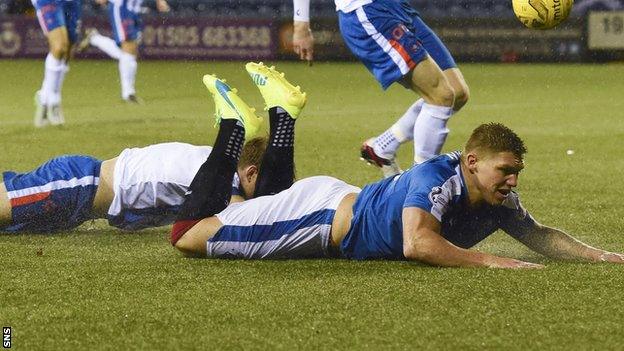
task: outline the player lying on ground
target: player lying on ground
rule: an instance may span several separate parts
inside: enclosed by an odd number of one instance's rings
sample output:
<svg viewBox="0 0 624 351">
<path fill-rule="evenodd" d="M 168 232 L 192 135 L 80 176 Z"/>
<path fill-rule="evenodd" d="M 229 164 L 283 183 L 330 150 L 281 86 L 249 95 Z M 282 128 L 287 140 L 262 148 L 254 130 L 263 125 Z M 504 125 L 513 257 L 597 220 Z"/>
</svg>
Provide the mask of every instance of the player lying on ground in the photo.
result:
<svg viewBox="0 0 624 351">
<path fill-rule="evenodd" d="M 320 176 L 299 180 L 287 189 L 278 193 L 228 205 L 231 190 L 228 184 L 236 169 L 245 133 L 251 137 L 248 126 L 255 129 L 260 122 L 233 90 L 213 76 L 204 76 L 204 82 L 213 95 L 220 120 L 220 129 L 212 152 L 193 180 L 172 231 L 171 243 L 185 255 L 202 257 L 259 259 L 283 258 L 340 257 L 351 259 L 408 259 L 438 266 L 519 268 L 541 268 L 541 265 L 475 251 L 468 249 L 500 229 L 535 251 L 551 258 L 624 263 L 624 256 L 588 246 L 560 230 L 539 224 L 520 203 L 518 194 L 511 190 L 517 185 L 526 150 L 522 140 L 510 129 L 498 123 L 483 124 L 474 130 L 462 151 L 439 156 L 411 168 L 400 175 L 367 185 L 363 190 L 332 177 Z M 286 112 L 290 103 L 284 98 L 280 105 L 285 112 L 271 116 L 271 131 L 262 166 L 266 174 L 278 174 L 291 167 L 293 150 L 295 114 Z M 264 75 L 267 87 L 281 85 L 276 76 Z M 274 187 L 274 191 L 285 186 L 284 182 Z M 257 181 L 263 181 L 261 173 Z"/>
<path fill-rule="evenodd" d="M 54 232 L 73 229 L 89 219 L 106 218 L 110 225 L 126 230 L 138 230 L 172 223 L 196 172 L 205 161 L 213 148 L 209 146 L 198 146 L 176 142 L 151 145 L 143 148 L 129 148 L 113 159 L 102 161 L 89 156 L 62 156 L 50 160 L 31 172 L 19 174 L 12 172 L 4 172 L 4 182 L 0 184 L 0 232 Z M 254 196 L 249 184 L 256 177 L 266 143 L 266 138 L 256 138 L 249 141 L 244 147 L 237 172 L 232 183 L 234 199 Z"/>
<path fill-rule="evenodd" d="M 50 232 L 72 229 L 89 219 L 98 218 L 107 218 L 110 225 L 127 230 L 135 230 L 172 223 L 193 178 L 213 149 L 207 146 L 196 146 L 180 143 L 164 143 L 141 148 L 126 149 L 117 157 L 103 162 L 88 156 L 65 156 L 53 159 L 32 172 L 21 174 L 4 172 L 4 183 L 0 183 L 0 232 Z M 228 182 L 234 192 L 231 200 L 236 201 L 278 192 L 289 187 L 295 176 L 292 151 L 278 154 L 283 160 L 278 163 L 273 154 L 265 159 L 266 137 L 252 138 L 244 147 L 235 171 Z M 305 103 L 305 94 L 285 82 L 281 86 L 266 85 L 267 75 L 279 77 L 279 73 L 260 64 L 247 64 L 247 68 L 252 79 L 258 85 L 272 121 L 285 113 L 276 104 L 285 87 L 296 92 L 289 100 L 288 114 L 298 115 Z M 267 162 L 271 167 L 261 167 L 262 162 Z M 250 132 L 257 133 L 259 124 Z M 261 181 L 255 181 L 260 173 Z M 280 168 L 283 163 L 288 166 Z"/>
<path fill-rule="evenodd" d="M 469 96 L 469 89 L 461 72 L 448 49 L 436 34 L 424 21 L 407 0 L 334 0 L 338 14 L 340 31 L 346 44 L 354 55 L 367 67 L 384 89 L 397 82 L 421 96 L 391 127 L 377 137 L 368 140 L 361 146 L 361 157 L 370 163 L 379 166 L 386 177 L 398 174 L 401 170 L 394 159 L 400 144 L 414 140 L 414 162 L 419 163 L 438 155 L 448 135 L 447 123 L 450 117 L 467 103 Z M 312 60 L 314 42 L 309 23 L 309 0 L 293 0 L 294 16 L 293 47 L 302 59 Z"/>
</svg>

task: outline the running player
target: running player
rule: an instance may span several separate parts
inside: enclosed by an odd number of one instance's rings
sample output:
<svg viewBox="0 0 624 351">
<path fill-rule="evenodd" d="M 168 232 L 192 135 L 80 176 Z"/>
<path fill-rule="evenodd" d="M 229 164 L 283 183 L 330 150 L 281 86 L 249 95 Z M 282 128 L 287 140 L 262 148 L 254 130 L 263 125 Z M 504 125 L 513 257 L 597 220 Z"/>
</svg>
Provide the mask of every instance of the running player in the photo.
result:
<svg viewBox="0 0 624 351">
<path fill-rule="evenodd" d="M 296 182 L 289 188 L 275 194 L 228 205 L 230 187 L 226 186 L 235 171 L 246 128 L 260 122 L 235 92 L 214 76 L 205 76 L 204 81 L 219 107 L 220 129 L 212 152 L 193 180 L 173 228 L 171 238 L 172 244 L 185 255 L 203 257 L 261 259 L 285 258 L 338 257 L 353 259 L 400 259 L 413 260 L 437 266 L 510 268 L 542 268 L 542 265 L 475 251 L 468 249 L 496 231 L 501 229 L 533 250 L 552 258 L 603 262 L 624 263 L 624 255 L 594 248 L 579 241 L 560 230 L 539 224 L 520 203 L 518 194 L 512 190 L 517 184 L 526 150 L 523 141 L 510 129 L 498 123 L 483 124 L 474 130 L 463 151 L 439 156 L 411 168 L 400 175 L 367 185 L 363 190 L 334 178 L 323 176 L 307 178 Z M 279 162 L 279 155 L 292 152 L 296 114 L 288 113 L 289 96 L 297 96 L 296 91 L 290 89 L 277 104 L 285 113 L 271 115 L 271 131 L 264 159 L 273 158 Z M 247 68 L 259 75 L 265 86 L 277 86 L 279 77 L 255 67 Z M 291 167 L 290 158 L 285 164 L 274 163 L 276 170 Z"/>
<path fill-rule="evenodd" d="M 43 127 L 49 125 L 62 125 L 65 121 L 61 106 L 61 92 L 64 79 L 69 69 L 68 65 L 72 44 L 77 41 L 80 25 L 82 0 L 32 0 L 39 23 L 48 41 L 49 51 L 45 59 L 44 76 L 41 88 L 36 93 L 34 98 L 36 109 L 34 117 L 34 127 Z"/>
<path fill-rule="evenodd" d="M 86 36 L 80 43 L 77 49 L 82 50 L 89 45 L 95 46 L 112 58 L 118 61 L 119 71 L 121 86 L 121 96 L 124 101 L 134 103 L 141 103 L 142 100 L 137 97 L 135 87 L 137 67 L 138 48 L 142 29 L 142 24 L 140 15 L 142 0 L 96 0 L 96 2 L 102 5 L 108 3 L 108 9 L 109 19 L 114 35 L 114 40 L 102 35 L 94 28 L 88 30 Z M 156 7 L 159 12 L 168 12 L 170 8 L 166 0 L 156 0 Z"/>
<path fill-rule="evenodd" d="M 395 155 L 400 144 L 414 140 L 414 163 L 420 163 L 439 154 L 448 134 L 447 123 L 451 116 L 465 105 L 469 96 L 469 89 L 451 54 L 439 38 L 426 24 L 406 0 L 334 0 L 338 13 L 340 30 L 345 42 L 355 56 L 359 58 L 375 77 L 384 89 L 397 82 L 422 96 L 390 128 L 378 136 L 368 140 L 361 146 L 361 157 L 369 163 L 379 166 L 386 177 L 398 174 L 400 169 L 395 160 Z M 301 59 L 312 61 L 314 40 L 309 23 L 309 0 L 294 0 L 294 23 L 293 46 Z"/>
</svg>

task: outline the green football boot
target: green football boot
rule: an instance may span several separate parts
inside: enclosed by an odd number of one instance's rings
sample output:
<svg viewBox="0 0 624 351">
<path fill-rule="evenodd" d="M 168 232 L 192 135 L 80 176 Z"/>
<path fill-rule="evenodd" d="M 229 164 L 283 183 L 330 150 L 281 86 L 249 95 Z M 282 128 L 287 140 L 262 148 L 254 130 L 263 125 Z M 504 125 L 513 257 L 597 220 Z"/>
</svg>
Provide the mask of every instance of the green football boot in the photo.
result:
<svg viewBox="0 0 624 351">
<path fill-rule="evenodd" d="M 300 86 L 294 86 L 286 80 L 283 73 L 276 71 L 274 67 L 268 67 L 261 63 L 248 62 L 245 67 L 254 83 L 258 88 L 265 101 L 265 108 L 280 107 L 284 109 L 294 120 L 298 117 L 306 102 L 306 93 L 302 93 Z"/>
<path fill-rule="evenodd" d="M 236 119 L 242 124 L 245 130 L 245 139 L 249 140 L 255 137 L 260 131 L 262 126 L 263 118 L 259 117 L 255 114 L 255 109 L 248 106 L 237 94 L 237 90 L 231 88 L 222 80 L 213 75 L 208 74 L 203 77 L 203 82 L 213 97 L 215 104 L 215 115 L 217 124 L 223 119 Z"/>
</svg>

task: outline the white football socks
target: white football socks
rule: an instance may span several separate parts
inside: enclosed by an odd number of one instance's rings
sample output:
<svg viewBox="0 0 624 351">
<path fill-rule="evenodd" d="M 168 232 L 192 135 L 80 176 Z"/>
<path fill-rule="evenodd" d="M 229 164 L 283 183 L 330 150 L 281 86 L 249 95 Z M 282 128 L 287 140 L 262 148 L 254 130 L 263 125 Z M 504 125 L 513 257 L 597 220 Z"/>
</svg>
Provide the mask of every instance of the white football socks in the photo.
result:
<svg viewBox="0 0 624 351">
<path fill-rule="evenodd" d="M 100 34 L 93 34 L 90 40 L 90 44 L 97 47 L 104 52 L 110 57 L 119 61 L 119 69 L 121 85 L 122 98 L 126 99 L 131 95 L 135 95 L 135 83 L 137 67 L 137 61 L 136 56 L 125 52 L 120 48 L 119 48 L 114 40 Z"/>
<path fill-rule="evenodd" d="M 118 46 L 114 40 L 108 37 L 104 36 L 100 34 L 93 34 L 89 40 L 90 44 L 100 49 L 109 56 L 114 59 L 119 60 L 122 54 L 122 50 Z"/>
<path fill-rule="evenodd" d="M 418 164 L 436 156 L 440 153 L 449 131 L 446 127 L 448 120 L 453 113 L 453 107 L 440 106 L 423 103 L 422 108 L 418 116 L 414 125 L 414 131 L 413 135 L 414 141 L 414 162 Z"/>
<path fill-rule="evenodd" d="M 424 100 L 421 98 L 408 108 L 406 112 L 388 129 L 376 138 L 373 144 L 373 148 L 376 154 L 385 158 L 394 158 L 398 148 L 402 144 L 413 139 L 414 125 L 423 105 Z"/>
<path fill-rule="evenodd" d="M 127 99 L 131 95 L 135 95 L 135 83 L 137 68 L 137 63 L 136 56 L 130 54 L 123 51 L 119 60 L 119 68 L 121 84 L 122 92 L 122 98 Z"/>
<path fill-rule="evenodd" d="M 45 62 L 44 78 L 39 95 L 40 102 L 45 105 L 59 105 L 61 98 L 60 92 L 64 76 L 68 68 L 67 64 L 61 59 L 57 59 L 50 53 L 48 53 Z"/>
<path fill-rule="evenodd" d="M 62 64 L 57 81 L 56 80 L 55 93 L 56 99 L 58 102 L 59 105 L 63 97 L 62 96 L 61 91 L 66 74 L 69 70 L 69 66 L 67 62 L 62 60 Z"/>
</svg>

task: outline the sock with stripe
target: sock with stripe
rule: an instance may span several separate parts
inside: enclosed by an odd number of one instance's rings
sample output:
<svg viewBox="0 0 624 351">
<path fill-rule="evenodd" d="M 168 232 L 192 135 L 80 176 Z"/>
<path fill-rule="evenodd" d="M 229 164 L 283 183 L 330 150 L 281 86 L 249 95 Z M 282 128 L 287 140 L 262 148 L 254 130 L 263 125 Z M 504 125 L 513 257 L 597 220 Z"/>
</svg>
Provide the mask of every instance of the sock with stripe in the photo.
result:
<svg viewBox="0 0 624 351">
<path fill-rule="evenodd" d="M 454 112 L 452 107 L 440 106 L 423 103 L 422 108 L 414 125 L 414 131 L 413 135 L 414 141 L 414 162 L 417 164 L 439 155 L 439 154 L 449 132 L 449 130 L 446 126 L 449 119 Z"/>
<path fill-rule="evenodd" d="M 285 110 L 280 107 L 273 107 L 269 109 L 270 127 L 270 132 L 269 141 L 261 164 L 254 194 L 254 197 L 275 194 L 288 188 L 293 184 L 295 176 L 294 155 L 294 134 L 295 120 Z"/>
<path fill-rule="evenodd" d="M 378 156 L 390 159 L 394 157 L 400 145 L 406 142 L 413 140 L 414 125 L 423 105 L 424 101 L 422 98 L 414 103 L 391 127 L 377 137 L 373 143 L 373 149 Z"/>
<path fill-rule="evenodd" d="M 232 180 L 237 167 L 244 142 L 244 129 L 237 120 L 225 119 L 220 121 L 220 128 L 211 153 L 208 158 L 199 169 L 191 183 L 172 229 L 171 238 L 172 245 L 178 241 L 187 230 L 200 220 L 215 215 L 227 207 L 231 196 L 232 188 Z"/>
</svg>

